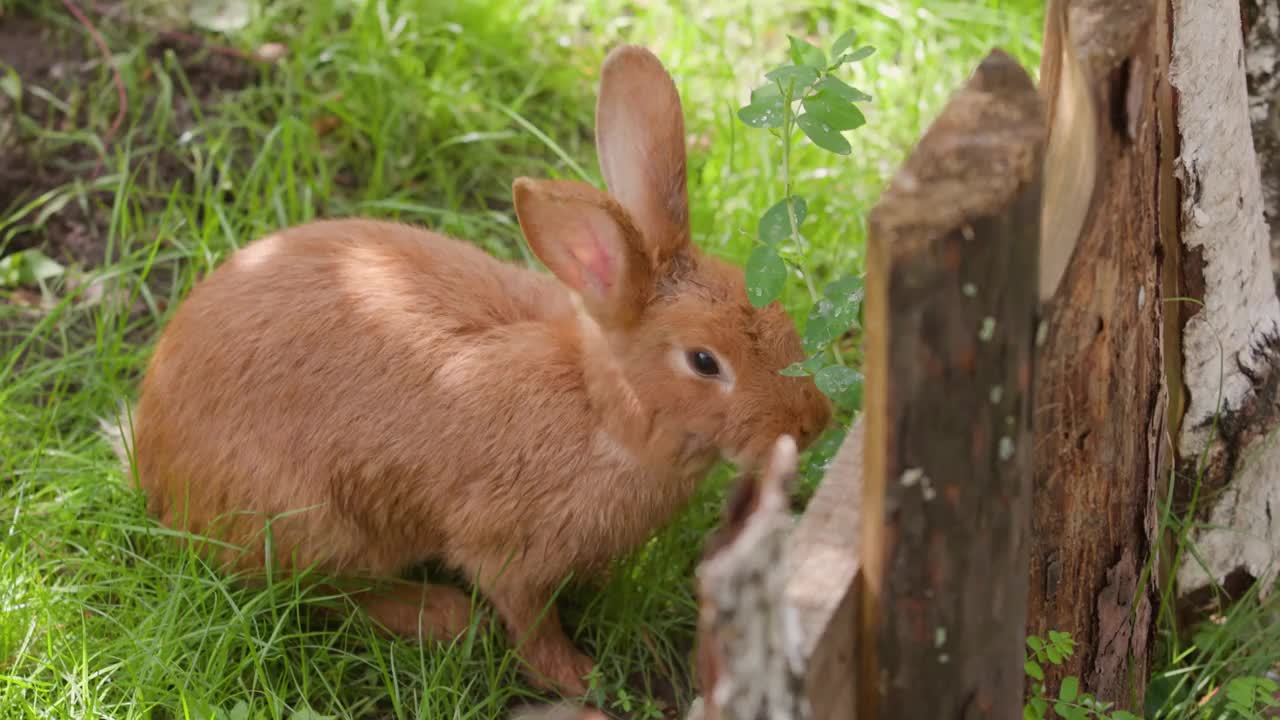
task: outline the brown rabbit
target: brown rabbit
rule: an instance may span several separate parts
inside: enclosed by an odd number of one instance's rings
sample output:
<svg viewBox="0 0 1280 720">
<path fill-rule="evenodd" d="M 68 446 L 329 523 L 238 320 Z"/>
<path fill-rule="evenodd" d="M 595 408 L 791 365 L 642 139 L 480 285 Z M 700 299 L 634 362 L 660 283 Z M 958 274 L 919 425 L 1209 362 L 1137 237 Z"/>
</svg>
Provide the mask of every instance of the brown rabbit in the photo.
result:
<svg viewBox="0 0 1280 720">
<path fill-rule="evenodd" d="M 540 685 L 580 695 L 592 663 L 568 639 L 549 600 L 568 573 L 589 574 L 645 540 L 685 504 L 698 481 L 720 456 L 748 466 L 761 462 L 781 433 L 808 444 L 829 421 L 830 406 L 809 379 L 780 376 L 778 370 L 803 357 L 796 331 L 780 306 L 755 309 L 748 303 L 742 271 L 699 252 L 690 242 L 683 123 L 678 91 L 659 61 L 647 50 L 626 45 L 611 52 L 603 67 L 597 118 L 599 159 L 611 196 L 579 181 L 514 181 L 515 209 L 528 244 L 555 276 L 501 262 L 466 243 L 402 224 L 365 220 L 317 221 L 292 228 L 245 245 L 196 286 L 168 323 L 148 368 L 134 422 L 134 467 L 151 509 L 166 525 L 219 539 L 219 561 L 238 570 L 316 568 L 332 578 L 390 578 L 429 558 L 463 571 L 496 608 Z M 393 633 L 446 638 L 466 629 L 472 604 L 459 588 L 403 585 L 356 594 L 360 606 Z"/>
</svg>

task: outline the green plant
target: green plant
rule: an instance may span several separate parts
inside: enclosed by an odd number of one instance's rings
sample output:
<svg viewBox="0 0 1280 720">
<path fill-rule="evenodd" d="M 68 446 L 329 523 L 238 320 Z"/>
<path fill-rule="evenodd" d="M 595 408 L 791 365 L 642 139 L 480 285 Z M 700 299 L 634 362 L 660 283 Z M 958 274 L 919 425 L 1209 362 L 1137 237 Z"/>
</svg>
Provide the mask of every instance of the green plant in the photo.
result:
<svg viewBox="0 0 1280 720">
<path fill-rule="evenodd" d="M 1111 710 L 1113 704 L 1101 701 L 1089 694 L 1080 692 L 1080 679 L 1074 676 L 1065 677 L 1060 684 L 1056 697 L 1048 693 L 1044 665 L 1060 666 L 1074 653 L 1075 642 L 1068 633 L 1050 630 L 1048 640 L 1032 635 L 1027 638 L 1027 645 L 1030 651 L 1024 662 L 1024 669 L 1032 684 L 1032 694 L 1024 708 L 1023 720 L 1040 720 L 1049 716 L 1051 707 L 1055 717 L 1071 720 L 1085 720 L 1089 718 L 1100 718 L 1112 720 L 1138 720 L 1138 716 L 1123 710 Z"/>
<path fill-rule="evenodd" d="M 858 35 L 850 29 L 833 42 L 829 53 L 799 37 L 789 35 L 791 63 L 777 67 L 764 74 L 768 82 L 752 91 L 750 103 L 738 110 L 738 118 L 750 127 L 767 129 L 782 142 L 781 171 L 783 196 L 759 217 L 757 235 L 759 243 L 747 260 L 746 273 L 749 301 L 758 308 L 770 304 L 782 294 L 790 269 L 802 275 L 813 302 L 802 338 L 808 359 L 781 370 L 786 376 L 812 375 L 819 389 L 843 409 L 855 412 L 861 405 L 862 375 L 847 364 L 836 342 L 861 319 L 863 282 L 859 275 L 849 274 L 829 283 L 820 294 L 813 280 L 815 271 L 807 262 L 809 244 L 800 230 L 810 215 L 808 202 L 795 192 L 791 164 L 793 139 L 798 128 L 816 147 L 841 155 L 849 155 L 853 149 L 843 133 L 863 126 L 866 119 L 856 103 L 870 101 L 871 96 L 841 80 L 835 73 L 845 65 L 861 61 L 875 52 L 870 45 L 856 47 Z M 797 115 L 797 104 L 804 110 Z"/>
<path fill-rule="evenodd" d="M 1226 687 L 1226 708 L 1242 717 L 1261 718 L 1260 710 L 1280 707 L 1280 701 L 1275 697 L 1280 688 L 1280 684 L 1268 678 L 1250 677 L 1242 677 L 1230 680 Z"/>
</svg>

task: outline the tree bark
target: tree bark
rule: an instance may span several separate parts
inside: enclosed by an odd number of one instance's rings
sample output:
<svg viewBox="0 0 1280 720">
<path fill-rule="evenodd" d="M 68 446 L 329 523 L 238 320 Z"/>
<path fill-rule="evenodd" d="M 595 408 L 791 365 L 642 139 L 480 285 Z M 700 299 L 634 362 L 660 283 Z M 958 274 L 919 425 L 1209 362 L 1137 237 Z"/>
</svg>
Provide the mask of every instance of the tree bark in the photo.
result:
<svg viewBox="0 0 1280 720">
<path fill-rule="evenodd" d="M 1038 362 L 1035 417 L 1036 455 L 1028 631 L 1043 636 L 1050 630 L 1069 631 L 1077 642 L 1077 652 L 1057 675 L 1077 675 L 1092 694 L 1130 708 L 1141 707 L 1153 634 L 1150 588 L 1142 582 L 1155 524 L 1154 500 L 1165 414 L 1161 354 L 1161 263 L 1156 192 L 1160 141 L 1156 118 L 1157 38 L 1151 30 L 1157 4 L 1149 0 L 1077 0 L 1069 3 L 1070 43 L 1089 83 L 1096 110 L 1098 165 L 1093 203 L 1062 281 L 1045 309 L 1047 333 Z M 1052 98 L 1060 89 L 1047 85 L 1041 92 Z M 1046 165 L 1047 177 L 1058 170 Z M 1045 72 L 1045 82 L 1058 82 Z"/>
<path fill-rule="evenodd" d="M 867 384 L 864 500 L 862 509 L 864 577 L 859 639 L 859 718 L 916 717 L 1020 717 L 1022 701 L 1027 556 L 1033 446 L 1031 424 L 1034 341 L 1037 324 L 1041 174 L 1045 128 L 1041 101 L 1026 72 L 1004 53 L 993 50 L 931 126 L 870 214 L 867 279 Z"/>
<path fill-rule="evenodd" d="M 787 605 L 785 591 L 790 568 L 787 555 L 787 540 L 792 524 L 786 493 L 796 469 L 796 445 L 790 437 L 779 439 L 762 474 L 748 474 L 738 479 L 719 529 L 708 539 L 697 575 L 699 607 L 697 667 L 703 695 L 688 716 L 700 720 L 806 720 L 811 712 L 804 690 L 804 632 L 794 608 Z"/>
</svg>

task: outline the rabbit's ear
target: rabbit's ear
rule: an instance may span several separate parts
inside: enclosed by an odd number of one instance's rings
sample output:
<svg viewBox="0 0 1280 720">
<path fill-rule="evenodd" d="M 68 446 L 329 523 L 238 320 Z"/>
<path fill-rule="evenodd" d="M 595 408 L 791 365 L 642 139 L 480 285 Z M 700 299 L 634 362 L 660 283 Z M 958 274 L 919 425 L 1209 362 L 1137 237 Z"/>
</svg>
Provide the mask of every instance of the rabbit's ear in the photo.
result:
<svg viewBox="0 0 1280 720">
<path fill-rule="evenodd" d="M 614 326 L 630 324 L 638 318 L 652 286 L 651 264 L 642 250 L 640 234 L 627 212 L 605 193 L 579 181 L 518 179 L 513 184 L 514 203 L 518 220 L 529 246 L 542 263 L 566 285 L 580 294 L 588 310 L 600 323 Z"/>
<path fill-rule="evenodd" d="M 623 45 L 610 52 L 603 65 L 596 114 L 596 141 L 601 171 L 610 192 L 634 218 L 644 238 L 646 252 L 656 266 L 688 247 L 690 241 L 684 127 L 680 98 L 672 78 L 652 52 L 637 46 Z"/>
</svg>

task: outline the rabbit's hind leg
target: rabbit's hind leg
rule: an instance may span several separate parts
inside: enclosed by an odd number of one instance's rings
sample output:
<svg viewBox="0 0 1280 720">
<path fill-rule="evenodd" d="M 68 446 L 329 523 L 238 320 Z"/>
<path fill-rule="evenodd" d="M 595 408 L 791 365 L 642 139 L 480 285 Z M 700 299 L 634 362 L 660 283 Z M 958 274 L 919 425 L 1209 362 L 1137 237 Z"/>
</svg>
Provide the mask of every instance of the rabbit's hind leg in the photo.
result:
<svg viewBox="0 0 1280 720">
<path fill-rule="evenodd" d="M 471 598 L 456 588 L 444 585 L 397 583 L 358 592 L 351 596 L 361 610 L 389 632 L 405 637 L 436 641 L 449 641 L 463 634 L 469 628 L 472 610 Z"/>
</svg>

